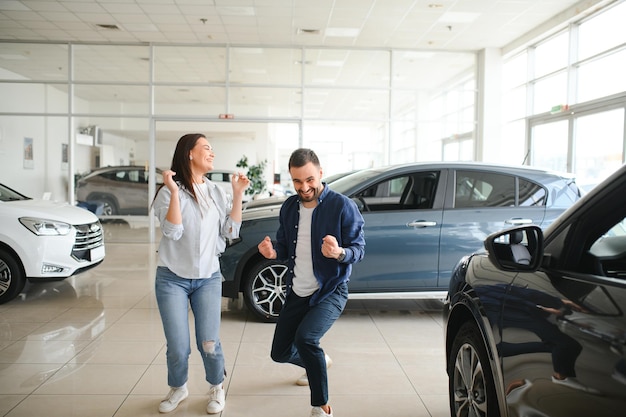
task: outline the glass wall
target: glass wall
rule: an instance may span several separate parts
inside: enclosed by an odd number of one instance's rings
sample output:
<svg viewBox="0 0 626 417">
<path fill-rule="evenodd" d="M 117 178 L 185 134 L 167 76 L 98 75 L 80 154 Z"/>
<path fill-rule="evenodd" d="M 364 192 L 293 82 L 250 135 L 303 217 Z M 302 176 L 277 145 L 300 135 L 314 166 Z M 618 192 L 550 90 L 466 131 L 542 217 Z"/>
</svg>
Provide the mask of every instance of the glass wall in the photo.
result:
<svg viewBox="0 0 626 417">
<path fill-rule="evenodd" d="M 12 145 L 7 149 L 8 169 L 21 169 L 17 156 L 22 149 L 18 139 L 27 134 L 28 116 L 62 116 L 66 122 L 62 129 L 49 133 L 68 143 L 67 177 L 80 176 L 96 168 L 127 164 L 167 166 L 176 140 L 187 131 L 200 131 L 219 141 L 233 141 L 236 150 L 246 153 L 252 165 L 267 159 L 269 167 L 281 167 L 287 163 L 286 147 L 311 146 L 326 163 L 326 175 L 390 163 L 440 159 L 443 153 L 443 142 L 462 134 L 473 144 L 475 85 L 475 54 L 471 52 L 428 52 L 375 49 L 267 47 L 208 45 L 181 45 L 47 44 L 5 42 L 0 55 L 0 95 L 13 98 L 0 103 L 0 115 L 12 121 L 0 127 Z M 288 139 L 270 127 L 278 125 L 299 126 Z M 176 122 L 171 130 L 161 128 L 150 131 L 156 120 Z M 65 195 L 59 193 L 53 198 L 70 201 L 77 198 L 71 186 Z M 265 123 L 266 132 L 249 132 L 244 127 Z M 238 158 L 234 155 L 222 163 L 225 169 L 234 169 Z M 46 165 L 36 164 L 43 177 L 51 171 Z M 51 180 L 60 184 L 68 181 L 54 173 Z M 268 184 L 280 168 L 267 171 Z M 206 122 L 212 122 L 211 132 L 202 132 Z M 241 148 L 242 138 L 250 138 L 246 146 Z M 45 140 L 39 134 L 34 143 Z"/>
<path fill-rule="evenodd" d="M 626 136 L 624 130 L 626 110 L 626 80 L 623 76 L 626 59 L 626 2 L 617 2 L 613 6 L 571 24 L 563 30 L 505 58 L 503 69 L 503 113 L 505 125 L 503 129 L 508 140 L 525 147 L 526 162 L 536 166 L 575 173 L 580 184 L 596 184 L 625 162 Z"/>
</svg>

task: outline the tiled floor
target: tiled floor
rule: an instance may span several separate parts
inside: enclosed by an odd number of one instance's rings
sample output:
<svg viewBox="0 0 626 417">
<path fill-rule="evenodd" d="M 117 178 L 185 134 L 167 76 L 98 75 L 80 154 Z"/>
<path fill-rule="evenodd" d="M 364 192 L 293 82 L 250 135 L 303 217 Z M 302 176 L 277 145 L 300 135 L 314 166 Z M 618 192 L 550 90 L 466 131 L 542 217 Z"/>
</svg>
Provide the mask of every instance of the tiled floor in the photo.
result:
<svg viewBox="0 0 626 417">
<path fill-rule="evenodd" d="M 158 403 L 167 392 L 164 338 L 153 291 L 156 245 L 142 243 L 118 243 L 109 238 L 106 259 L 99 267 L 61 282 L 27 285 L 22 297 L 0 307 L 0 415 L 10 417 L 111 417 L 158 416 Z M 440 302 L 404 300 L 390 301 L 365 301 L 350 300 L 346 310 L 321 343 L 334 362 L 329 372 L 331 402 L 336 417 L 401 417 L 449 416 Z M 268 356 L 274 325 L 255 322 L 239 304 L 223 300 L 222 338 L 228 369 L 226 406 L 222 417 L 258 416 L 263 417 L 309 417 L 309 388 L 294 385 L 302 370 L 291 365 L 273 363 Z M 189 396 L 171 416 L 205 416 L 207 388 L 198 352 L 193 351 L 190 359 Z"/>
</svg>

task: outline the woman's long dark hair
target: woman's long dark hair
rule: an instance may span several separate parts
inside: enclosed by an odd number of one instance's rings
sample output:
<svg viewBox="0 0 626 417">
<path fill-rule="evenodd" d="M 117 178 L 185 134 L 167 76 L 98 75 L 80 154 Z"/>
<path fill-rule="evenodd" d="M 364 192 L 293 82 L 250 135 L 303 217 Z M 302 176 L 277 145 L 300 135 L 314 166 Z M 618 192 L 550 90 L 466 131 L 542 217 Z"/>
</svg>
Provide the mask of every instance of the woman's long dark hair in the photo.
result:
<svg viewBox="0 0 626 417">
<path fill-rule="evenodd" d="M 194 199 L 197 201 L 196 193 L 193 186 L 193 182 L 190 159 L 190 153 L 200 138 L 206 138 L 205 134 L 196 133 L 184 134 L 179 140 L 178 140 L 171 163 L 171 170 L 175 172 L 176 174 L 173 179 L 183 185 L 184 188 L 193 195 Z M 155 199 L 159 191 L 164 185 L 163 183 L 155 193 Z"/>
</svg>

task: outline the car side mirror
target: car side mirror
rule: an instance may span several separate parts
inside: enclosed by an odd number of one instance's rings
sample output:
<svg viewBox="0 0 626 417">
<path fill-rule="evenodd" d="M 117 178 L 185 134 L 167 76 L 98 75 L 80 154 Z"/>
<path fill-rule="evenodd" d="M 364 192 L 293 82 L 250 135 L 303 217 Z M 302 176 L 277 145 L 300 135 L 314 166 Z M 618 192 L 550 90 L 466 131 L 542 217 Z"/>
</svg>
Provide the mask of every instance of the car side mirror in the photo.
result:
<svg viewBox="0 0 626 417">
<path fill-rule="evenodd" d="M 533 225 L 528 225 L 504 230 L 490 235 L 485 239 L 484 244 L 491 262 L 499 269 L 505 271 L 528 272 L 534 272 L 539 268 L 542 262 L 543 254 L 543 234 L 540 227 Z"/>
</svg>

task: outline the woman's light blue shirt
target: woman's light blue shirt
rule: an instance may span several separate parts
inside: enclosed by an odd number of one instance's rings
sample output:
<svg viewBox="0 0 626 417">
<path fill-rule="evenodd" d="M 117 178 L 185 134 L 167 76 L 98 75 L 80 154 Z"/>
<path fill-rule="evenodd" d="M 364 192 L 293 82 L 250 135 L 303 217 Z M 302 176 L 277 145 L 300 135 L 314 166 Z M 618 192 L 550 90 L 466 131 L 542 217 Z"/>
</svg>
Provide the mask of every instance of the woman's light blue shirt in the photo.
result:
<svg viewBox="0 0 626 417">
<path fill-rule="evenodd" d="M 229 217 L 232 203 L 224 191 L 208 179 L 203 179 L 209 190 L 209 202 L 211 210 L 217 210 L 217 221 L 211 222 L 210 218 L 215 218 L 215 213 L 211 216 L 195 201 L 191 193 L 179 184 L 179 191 L 178 195 L 182 218 L 182 224 L 173 224 L 166 220 L 171 194 L 170 190 L 164 186 L 158 192 L 153 204 L 154 214 L 158 218 L 163 236 L 160 242 L 158 251 L 159 257 L 158 265 L 167 267 L 178 276 L 191 279 L 211 277 L 219 268 L 219 257 L 226 247 L 226 239 L 233 239 L 239 236 L 241 222 L 235 222 Z M 207 244 L 213 247 L 208 249 Z"/>
</svg>

